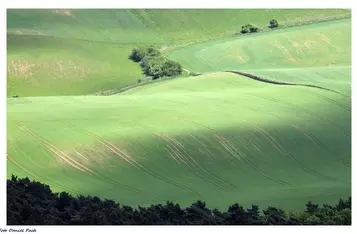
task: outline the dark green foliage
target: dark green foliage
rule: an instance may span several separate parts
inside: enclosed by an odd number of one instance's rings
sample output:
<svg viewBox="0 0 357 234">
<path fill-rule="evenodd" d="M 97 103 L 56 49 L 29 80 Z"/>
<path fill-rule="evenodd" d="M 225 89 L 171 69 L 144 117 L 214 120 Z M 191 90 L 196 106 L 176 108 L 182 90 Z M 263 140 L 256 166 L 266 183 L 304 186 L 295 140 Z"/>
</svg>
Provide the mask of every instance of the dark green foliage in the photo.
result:
<svg viewBox="0 0 357 234">
<path fill-rule="evenodd" d="M 250 33 L 258 32 L 258 27 L 256 27 L 250 24 L 245 24 L 247 25 L 243 25 L 241 28 L 241 31 L 239 31 L 243 34 Z"/>
<path fill-rule="evenodd" d="M 258 206 L 252 204 L 251 208 L 245 209 L 237 203 L 230 206 L 227 212 L 222 212 L 216 209 L 210 210 L 204 201 L 199 200 L 186 208 L 181 208 L 179 204 L 175 204 L 171 202 L 164 204 L 151 205 L 150 207 L 139 207 L 135 209 L 129 206 L 121 205 L 111 200 L 102 200 L 97 197 L 83 196 L 74 197 L 66 192 L 56 193 L 52 193 L 49 186 L 38 182 L 31 181 L 27 178 L 19 179 L 14 175 L 7 182 L 7 224 L 10 225 L 351 225 L 351 197 L 347 200 L 340 199 L 337 205 L 333 206 L 324 204 L 321 208 L 310 201 L 306 204 L 306 211 L 299 213 L 291 213 L 287 214 L 284 210 L 274 207 L 269 207 L 260 213 Z"/>
<path fill-rule="evenodd" d="M 271 21 L 270 19 L 269 26 L 271 28 L 275 28 L 279 26 L 279 24 L 277 20 L 273 19 Z"/>
<path fill-rule="evenodd" d="M 249 27 L 246 25 L 245 25 L 241 27 L 241 31 L 240 31 L 242 34 L 249 33 Z"/>
<path fill-rule="evenodd" d="M 133 60 L 135 62 L 139 62 L 145 57 L 146 51 L 142 48 L 135 48 L 131 51 L 133 52 L 129 55 L 129 59 Z"/>
<path fill-rule="evenodd" d="M 143 73 L 147 76 L 149 76 L 155 79 L 166 76 L 170 77 L 179 76 L 182 72 L 182 65 L 177 62 L 166 59 L 165 57 L 161 55 L 160 51 L 153 47 L 149 47 L 145 48 L 137 48 L 133 49 L 132 54 L 128 57 L 136 62 L 140 62 L 140 65 L 143 69 Z"/>
<path fill-rule="evenodd" d="M 129 59 L 133 60 L 135 62 L 139 62 L 146 56 L 154 56 L 156 57 L 161 55 L 159 50 L 158 50 L 153 47 L 138 47 L 133 49 L 131 54 L 129 55 Z"/>
<path fill-rule="evenodd" d="M 163 72 L 163 76 L 177 76 L 181 74 L 182 72 L 182 65 L 177 62 L 169 60 L 168 60 L 163 64 L 162 68 Z"/>
<path fill-rule="evenodd" d="M 249 28 L 250 32 L 251 33 L 258 32 L 258 27 L 252 26 Z"/>
</svg>

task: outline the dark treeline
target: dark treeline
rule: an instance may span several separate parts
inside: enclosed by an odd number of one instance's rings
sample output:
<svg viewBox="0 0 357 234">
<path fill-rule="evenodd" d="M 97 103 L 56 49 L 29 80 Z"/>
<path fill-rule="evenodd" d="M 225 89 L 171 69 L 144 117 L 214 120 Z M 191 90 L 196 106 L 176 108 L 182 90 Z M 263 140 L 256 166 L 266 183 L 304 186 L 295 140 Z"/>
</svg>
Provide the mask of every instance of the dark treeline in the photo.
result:
<svg viewBox="0 0 357 234">
<path fill-rule="evenodd" d="M 7 181 L 7 224 L 10 225 L 351 225 L 351 196 L 346 200 L 340 199 L 336 205 L 324 205 L 321 207 L 308 201 L 304 212 L 288 213 L 279 208 L 273 207 L 269 207 L 261 212 L 257 206 L 253 205 L 247 209 L 238 204 L 231 205 L 226 212 L 221 212 L 216 209 L 210 210 L 203 201 L 197 201 L 190 206 L 182 209 L 179 204 L 175 204 L 171 202 L 164 204 L 152 205 L 149 207 L 143 207 L 133 208 L 129 206 L 121 205 L 111 200 L 102 200 L 97 197 L 83 196 L 74 197 L 66 192 L 57 193 L 53 193 L 48 185 L 35 181 L 31 181 L 27 178 L 20 179 L 14 176 Z"/>
</svg>

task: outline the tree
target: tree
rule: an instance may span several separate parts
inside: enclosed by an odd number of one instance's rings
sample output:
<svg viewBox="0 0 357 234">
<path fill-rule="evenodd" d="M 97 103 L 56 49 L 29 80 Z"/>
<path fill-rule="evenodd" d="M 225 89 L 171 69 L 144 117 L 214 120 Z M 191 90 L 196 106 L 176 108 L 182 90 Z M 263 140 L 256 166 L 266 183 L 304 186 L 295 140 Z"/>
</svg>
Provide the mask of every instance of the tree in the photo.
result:
<svg viewBox="0 0 357 234">
<path fill-rule="evenodd" d="M 252 26 L 250 26 L 249 29 L 250 33 L 258 32 L 258 27 Z"/>
<path fill-rule="evenodd" d="M 251 33 L 258 32 L 258 27 L 256 27 L 250 24 L 245 24 L 247 25 L 244 25 L 241 27 L 241 31 L 239 31 L 243 34 L 247 33 Z"/>
<path fill-rule="evenodd" d="M 153 76 L 154 79 L 160 78 L 163 74 L 163 72 L 161 68 L 161 66 L 160 66 L 156 64 L 150 67 L 149 68 L 148 72 L 149 74 L 147 75 Z"/>
<path fill-rule="evenodd" d="M 241 31 L 239 31 L 243 34 L 249 33 L 249 27 L 246 25 L 245 25 L 241 27 Z"/>
<path fill-rule="evenodd" d="M 165 76 L 177 76 L 181 74 L 182 72 L 182 67 L 180 63 L 173 61 L 169 60 L 165 62 L 162 67 L 164 77 Z"/>
<path fill-rule="evenodd" d="M 277 20 L 276 19 L 272 19 L 271 21 L 270 19 L 269 26 L 271 28 L 275 28 L 279 26 L 279 24 Z"/>
<path fill-rule="evenodd" d="M 146 54 L 145 49 L 141 48 L 135 48 L 131 51 L 133 52 L 129 55 L 129 59 L 133 60 L 135 62 L 139 62 L 144 58 Z"/>
</svg>

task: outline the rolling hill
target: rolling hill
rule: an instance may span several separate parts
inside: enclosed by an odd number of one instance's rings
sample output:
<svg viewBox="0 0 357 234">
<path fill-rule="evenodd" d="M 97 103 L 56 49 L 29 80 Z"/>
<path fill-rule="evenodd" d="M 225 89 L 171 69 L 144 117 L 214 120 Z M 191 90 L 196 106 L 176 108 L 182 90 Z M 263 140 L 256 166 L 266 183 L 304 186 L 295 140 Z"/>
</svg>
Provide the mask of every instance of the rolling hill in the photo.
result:
<svg viewBox="0 0 357 234">
<path fill-rule="evenodd" d="M 245 205 L 257 204 L 262 207 L 270 205 L 292 210 L 300 209 L 309 199 L 321 203 L 334 203 L 336 199 L 351 195 L 351 43 L 350 18 L 276 30 L 270 30 L 247 36 L 232 36 L 233 31 L 237 29 L 237 22 L 250 21 L 261 27 L 274 16 L 285 26 L 294 23 L 348 16 L 349 10 L 315 10 L 312 18 L 312 10 L 260 11 L 265 14 L 253 14 L 255 10 L 209 11 L 172 10 L 92 11 L 51 12 L 14 10 L 8 13 L 8 54 L 8 97 L 19 93 L 21 98 L 7 98 L 7 175 L 27 176 L 51 185 L 55 191 L 67 191 L 73 194 L 94 195 L 130 205 L 146 205 L 172 200 L 186 206 L 198 199 L 206 201 L 209 206 L 222 209 L 235 202 Z M 169 57 L 181 62 L 186 69 L 205 73 L 196 77 L 182 77 L 141 86 L 110 96 L 87 95 L 99 90 L 114 88 L 130 83 L 141 75 L 140 68 L 126 57 L 136 43 L 156 43 L 160 46 L 166 46 Z M 338 92 L 311 87 L 279 85 L 262 82 L 229 72 L 225 70 L 245 71 L 271 80 L 318 85 Z M 140 33 L 147 34 L 147 41 L 141 41 Z M 25 29 L 26 33 L 20 34 L 14 31 Z"/>
<path fill-rule="evenodd" d="M 286 27 L 331 19 L 351 17 L 351 11 L 330 9 L 316 10 L 247 10 L 243 9 L 225 10 L 141 10 L 108 9 L 104 10 L 45 10 L 34 10 L 9 9 L 7 13 L 7 88 L 8 98 L 14 95 L 29 96 L 84 95 L 136 83 L 137 79 L 142 76 L 140 67 L 127 59 L 131 50 L 139 44 L 154 44 L 165 53 L 177 48 L 183 48 L 187 45 L 222 37 L 230 37 L 240 31 L 240 26 L 249 22 L 266 29 L 269 20 L 274 17 L 279 19 L 281 27 Z"/>
</svg>

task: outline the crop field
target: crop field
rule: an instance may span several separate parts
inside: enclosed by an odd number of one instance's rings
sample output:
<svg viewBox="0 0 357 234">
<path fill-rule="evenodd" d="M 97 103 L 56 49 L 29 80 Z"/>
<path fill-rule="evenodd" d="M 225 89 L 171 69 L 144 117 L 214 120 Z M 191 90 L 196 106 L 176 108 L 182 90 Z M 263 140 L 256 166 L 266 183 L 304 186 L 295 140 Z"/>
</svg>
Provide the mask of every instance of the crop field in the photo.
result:
<svg viewBox="0 0 357 234">
<path fill-rule="evenodd" d="M 136 10 L 23 10 L 17 9 L 7 11 L 8 36 L 7 43 L 7 95 L 35 96 L 81 95 L 94 93 L 135 83 L 141 75 L 141 69 L 127 58 L 132 48 L 139 44 L 150 44 L 157 45 L 164 53 L 178 47 L 185 47 L 185 45 L 222 37 L 231 36 L 240 31 L 238 25 L 249 21 L 267 29 L 267 24 L 272 17 L 278 17 L 282 26 L 294 25 L 335 18 L 343 18 L 352 15 L 349 10 L 238 10 Z"/>
<path fill-rule="evenodd" d="M 251 14 L 256 10 L 218 12 L 214 11 L 166 10 L 96 11 L 94 15 L 99 21 L 90 21 L 89 11 L 74 11 L 57 13 L 13 10 L 8 16 L 8 31 L 7 168 L 7 175 L 25 176 L 49 184 L 54 191 L 67 191 L 73 194 L 93 195 L 133 206 L 161 203 L 170 200 L 185 206 L 199 199 L 204 200 L 208 206 L 224 210 L 229 205 L 237 202 L 245 206 L 257 204 L 261 207 L 276 206 L 290 210 L 299 210 L 309 200 L 321 203 L 332 203 L 351 194 L 351 19 L 333 20 L 295 27 L 286 27 L 293 23 L 348 15 L 349 11 L 337 10 L 264 11 L 264 14 Z M 140 43 L 155 43 L 162 48 L 166 46 L 169 58 L 181 62 L 186 70 L 204 73 L 194 77 L 180 77 L 137 87 L 112 96 L 93 96 L 94 92 L 133 83 L 142 75 L 140 67 L 128 59 L 131 48 Z M 252 35 L 233 36 L 231 32 L 237 29 L 236 19 L 244 23 L 249 19 L 261 28 L 274 16 L 281 18 L 283 29 L 269 30 Z M 228 72 L 227 70 L 247 72 L 270 80 L 320 86 L 333 91 L 310 87 L 269 84 Z M 58 22 L 58 27 L 50 27 L 45 23 L 33 26 L 39 16 Z M 37 34 L 15 34 L 20 27 L 36 30 Z M 69 23 L 61 17 L 71 18 L 75 22 Z M 215 21 L 204 21 L 219 16 L 223 17 Z M 122 22 L 114 30 L 115 20 Z M 142 40 L 140 33 L 147 35 L 147 40 Z M 18 93 L 21 98 L 10 98 Z"/>
</svg>

